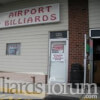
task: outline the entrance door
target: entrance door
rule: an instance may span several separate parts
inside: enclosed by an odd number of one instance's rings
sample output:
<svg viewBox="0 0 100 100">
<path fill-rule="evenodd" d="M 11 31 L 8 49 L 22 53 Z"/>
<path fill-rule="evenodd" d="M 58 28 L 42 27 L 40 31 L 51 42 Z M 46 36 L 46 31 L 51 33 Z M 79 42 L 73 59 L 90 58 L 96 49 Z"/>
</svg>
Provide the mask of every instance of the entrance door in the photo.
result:
<svg viewBox="0 0 100 100">
<path fill-rule="evenodd" d="M 66 61 L 68 64 L 67 59 L 67 55 L 68 57 L 67 52 L 67 47 L 66 49 L 67 45 L 67 42 L 65 41 L 51 41 L 50 46 L 50 71 L 49 82 L 66 82 L 67 80 L 67 66 Z"/>
<path fill-rule="evenodd" d="M 97 83 L 97 85 L 100 85 L 100 39 L 94 39 L 93 42 L 93 57 L 94 65 L 93 69 L 94 75 L 94 83 Z"/>
</svg>

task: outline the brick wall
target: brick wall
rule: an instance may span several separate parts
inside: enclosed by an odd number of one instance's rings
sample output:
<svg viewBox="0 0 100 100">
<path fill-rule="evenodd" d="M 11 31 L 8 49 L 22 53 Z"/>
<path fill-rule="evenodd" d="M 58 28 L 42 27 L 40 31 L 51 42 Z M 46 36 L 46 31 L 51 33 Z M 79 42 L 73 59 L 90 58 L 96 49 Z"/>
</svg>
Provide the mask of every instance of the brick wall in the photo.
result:
<svg viewBox="0 0 100 100">
<path fill-rule="evenodd" d="M 79 63 L 83 65 L 84 53 L 84 35 L 85 33 L 88 34 L 89 27 L 88 14 L 88 0 L 69 0 L 69 79 L 70 77 L 70 72 L 71 64 L 74 63 Z"/>
</svg>

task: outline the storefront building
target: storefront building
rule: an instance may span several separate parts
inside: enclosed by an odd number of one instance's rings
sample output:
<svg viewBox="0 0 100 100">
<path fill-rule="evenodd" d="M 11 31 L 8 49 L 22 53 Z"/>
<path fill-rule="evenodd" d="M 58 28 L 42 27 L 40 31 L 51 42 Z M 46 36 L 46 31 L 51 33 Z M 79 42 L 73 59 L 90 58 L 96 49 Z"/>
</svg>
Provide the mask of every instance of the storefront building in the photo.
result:
<svg viewBox="0 0 100 100">
<path fill-rule="evenodd" d="M 0 64 L 0 71 L 7 72 L 15 72 L 12 77 L 11 73 L 1 74 L 7 76 L 8 76 L 15 79 L 26 80 L 30 81 L 30 77 L 35 77 L 35 82 L 44 82 L 42 83 L 51 82 L 62 82 L 66 83 L 70 82 L 70 76 L 71 64 L 75 63 L 79 63 L 84 66 L 84 34 L 86 34 L 90 37 L 89 40 L 93 42 L 93 40 L 89 34 L 89 32 L 92 29 L 96 29 L 99 30 L 100 25 L 100 17 L 99 4 L 100 4 L 99 0 L 44 0 L 43 1 L 37 0 L 17 0 L 13 1 L 9 0 L 5 0 L 1 2 L 0 11 Z M 91 70 L 89 75 L 90 75 L 90 80 L 94 77 L 90 74 L 94 70 Z M 93 63 L 93 59 L 89 59 L 92 67 Z M 91 56 L 93 55 L 93 51 L 90 55 Z"/>
</svg>

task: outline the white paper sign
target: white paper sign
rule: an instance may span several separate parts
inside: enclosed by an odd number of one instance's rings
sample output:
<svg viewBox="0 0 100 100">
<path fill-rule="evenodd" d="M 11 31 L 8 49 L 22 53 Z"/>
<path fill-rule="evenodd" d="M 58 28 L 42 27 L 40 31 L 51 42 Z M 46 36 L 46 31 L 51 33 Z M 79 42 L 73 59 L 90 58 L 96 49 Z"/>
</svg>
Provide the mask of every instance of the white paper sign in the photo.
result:
<svg viewBox="0 0 100 100">
<path fill-rule="evenodd" d="M 59 54 L 61 53 L 52 53 L 51 56 L 51 61 L 62 61 L 60 62 L 64 61 L 64 53 Z"/>
<path fill-rule="evenodd" d="M 48 5 L 40 6 L 28 8 L 17 10 L 12 11 L 8 12 L 0 13 L 0 28 L 12 27 L 19 26 L 30 25 L 34 24 L 38 24 L 51 23 L 58 22 L 60 21 L 60 17 L 59 4 L 52 4 Z"/>
</svg>

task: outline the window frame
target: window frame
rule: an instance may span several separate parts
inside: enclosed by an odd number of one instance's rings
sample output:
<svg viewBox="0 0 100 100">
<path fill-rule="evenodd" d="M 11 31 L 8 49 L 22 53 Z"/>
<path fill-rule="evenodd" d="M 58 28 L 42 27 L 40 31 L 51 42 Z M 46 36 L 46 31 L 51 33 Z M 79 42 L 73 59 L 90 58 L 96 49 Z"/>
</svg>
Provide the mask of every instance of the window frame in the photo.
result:
<svg viewBox="0 0 100 100">
<path fill-rule="evenodd" d="M 21 43 L 6 43 L 6 55 L 9 56 L 20 56 L 21 54 Z M 9 45 L 15 45 L 13 44 L 18 45 L 20 45 L 18 47 L 19 51 L 18 55 L 17 53 L 15 54 L 10 54 L 9 51 Z"/>
</svg>

